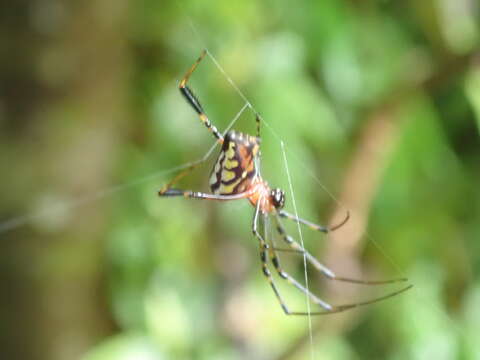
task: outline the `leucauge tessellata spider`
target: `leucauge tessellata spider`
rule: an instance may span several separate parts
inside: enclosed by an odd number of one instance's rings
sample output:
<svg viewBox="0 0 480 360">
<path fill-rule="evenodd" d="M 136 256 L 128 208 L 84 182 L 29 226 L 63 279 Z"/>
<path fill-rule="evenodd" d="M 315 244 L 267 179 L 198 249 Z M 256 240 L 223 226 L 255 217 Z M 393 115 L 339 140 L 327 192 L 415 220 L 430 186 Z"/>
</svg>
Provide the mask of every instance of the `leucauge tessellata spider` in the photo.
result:
<svg viewBox="0 0 480 360">
<path fill-rule="evenodd" d="M 319 298 L 282 268 L 278 255 L 278 251 L 289 251 L 301 253 L 305 257 L 306 261 L 329 280 L 368 285 L 380 285 L 408 281 L 404 278 L 378 281 L 368 281 L 337 276 L 334 272 L 321 263 L 298 242 L 288 235 L 282 222 L 283 218 L 291 220 L 319 232 L 328 233 L 339 228 L 347 222 L 349 218 L 348 212 L 343 220 L 337 224 L 329 227 L 318 225 L 298 217 L 284 210 L 285 198 L 285 192 L 278 188 L 270 188 L 267 182 L 262 179 L 258 166 L 260 155 L 260 136 L 261 120 L 260 115 L 256 114 L 256 136 L 230 130 L 223 136 L 208 118 L 200 102 L 193 92 L 187 85 L 190 77 L 207 53 L 205 49 L 196 61 L 190 68 L 180 82 L 179 87 L 180 92 L 198 115 L 201 121 L 221 145 L 221 149 L 209 180 L 211 193 L 206 193 L 172 188 L 177 182 L 206 160 L 202 159 L 181 172 L 168 183 L 164 185 L 158 193 L 162 197 L 174 197 L 179 196 L 185 198 L 224 201 L 247 199 L 255 209 L 252 222 L 252 232 L 259 242 L 261 264 L 263 273 L 269 283 L 285 314 L 290 315 L 319 315 L 337 313 L 356 307 L 371 304 L 394 296 L 410 289 L 412 285 L 405 286 L 399 290 L 366 301 L 340 305 L 332 305 Z M 310 301 L 319 306 L 319 311 L 303 312 L 291 311 L 285 302 L 274 281 L 268 266 L 270 260 L 279 276 L 309 297 Z M 276 248 L 272 241 L 267 242 L 258 229 L 260 216 L 264 217 L 273 216 L 278 234 L 289 249 Z"/>
</svg>

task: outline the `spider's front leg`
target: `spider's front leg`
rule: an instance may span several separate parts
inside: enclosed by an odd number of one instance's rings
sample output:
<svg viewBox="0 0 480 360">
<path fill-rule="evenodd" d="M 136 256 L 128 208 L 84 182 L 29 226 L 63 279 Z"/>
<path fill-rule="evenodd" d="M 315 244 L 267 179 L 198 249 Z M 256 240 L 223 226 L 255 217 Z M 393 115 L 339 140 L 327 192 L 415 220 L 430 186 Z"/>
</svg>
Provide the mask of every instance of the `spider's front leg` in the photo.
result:
<svg viewBox="0 0 480 360">
<path fill-rule="evenodd" d="M 196 61 L 186 73 L 180 82 L 179 86 L 180 92 L 197 113 L 200 119 L 210 132 L 212 132 L 219 144 L 223 144 L 224 140 L 222 135 L 214 125 L 213 126 L 204 111 L 202 106 L 198 99 L 187 85 L 190 77 L 207 53 L 205 49 Z M 165 184 L 159 192 L 159 196 L 177 196 L 175 191 L 170 194 L 169 193 L 170 188 L 176 183 L 206 161 L 206 158 L 204 157 L 187 168 L 174 177 L 169 183 Z"/>
<path fill-rule="evenodd" d="M 215 126 L 211 123 L 209 119 L 205 113 L 203 108 L 197 97 L 195 96 L 193 92 L 187 85 L 190 77 L 200 63 L 206 55 L 208 51 L 203 50 L 200 56 L 187 72 L 183 78 L 180 82 L 179 87 L 180 91 L 187 101 L 194 109 L 197 113 L 199 117 L 202 122 L 207 128 L 217 139 L 220 144 L 222 144 L 224 139 L 222 135 Z"/>
</svg>

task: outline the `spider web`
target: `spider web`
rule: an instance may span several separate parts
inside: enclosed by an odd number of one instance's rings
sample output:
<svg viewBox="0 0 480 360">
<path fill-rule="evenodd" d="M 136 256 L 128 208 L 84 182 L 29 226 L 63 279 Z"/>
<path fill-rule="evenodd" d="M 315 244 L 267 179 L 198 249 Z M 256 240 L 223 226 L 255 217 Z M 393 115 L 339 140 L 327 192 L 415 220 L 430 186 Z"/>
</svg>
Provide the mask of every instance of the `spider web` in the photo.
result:
<svg viewBox="0 0 480 360">
<path fill-rule="evenodd" d="M 29 213 L 14 217 L 0 222 L 0 235 L 4 234 L 26 225 L 58 216 L 67 216 L 74 210 L 112 196 L 122 192 L 149 182 L 163 178 L 169 175 L 203 162 L 210 157 L 218 145 L 218 141 L 214 141 L 205 154 L 199 159 L 169 168 L 160 170 L 136 179 L 132 181 L 107 187 L 82 197 L 78 197 L 56 201 Z M 289 189 L 293 204 L 295 216 L 298 216 L 298 214 L 293 186 L 285 152 L 286 147 L 279 135 L 274 132 L 272 127 L 259 115 L 256 109 L 223 68 L 215 57 L 208 49 L 205 45 L 191 19 L 187 17 L 191 28 L 198 40 L 206 50 L 208 56 L 224 77 L 237 93 L 243 100 L 244 104 L 232 119 L 223 132 L 223 136 L 232 128 L 241 116 L 247 109 L 260 116 L 262 121 L 273 135 L 279 141 L 289 185 Z M 306 301 L 308 316 L 308 322 L 311 350 L 311 357 L 314 358 L 313 337 L 311 311 L 311 305 L 309 297 L 306 294 Z M 305 285 L 308 292 L 309 290 L 309 285 L 306 256 L 304 254 L 303 259 Z M 297 222 L 299 236 L 302 247 L 304 247 L 303 237 L 300 226 Z M 265 236 L 273 236 L 266 229 Z"/>
<path fill-rule="evenodd" d="M 190 17 L 187 15 L 188 23 L 196 37 L 206 51 L 208 56 L 240 97 L 244 100 L 245 104 L 244 106 L 248 106 L 253 113 L 261 119 L 262 124 L 266 125 L 270 132 L 274 134 L 276 139 L 280 142 L 281 152 L 282 150 L 284 164 L 287 175 L 287 179 L 294 209 L 294 213 L 297 218 L 299 218 L 295 199 L 295 195 L 288 165 L 285 149 L 285 142 L 274 132 L 272 128 L 259 113 L 228 74 L 209 50 Z M 310 346 L 310 355 L 311 359 L 315 359 L 315 354 L 313 336 L 313 331 L 311 311 L 311 304 L 309 296 L 305 293 L 307 312 L 309 340 Z M 305 285 L 308 294 L 310 292 L 307 264 L 307 258 L 305 252 L 303 255 L 303 262 Z M 305 248 L 300 224 L 297 222 L 297 228 L 302 248 Z M 263 232 L 267 236 L 271 235 L 267 229 Z M 325 188 L 323 184 L 321 188 Z"/>
<path fill-rule="evenodd" d="M 196 160 L 169 168 L 160 170 L 126 183 L 111 186 L 85 196 L 62 201 L 45 207 L 33 212 L 8 219 L 0 222 L 0 235 L 36 221 L 70 212 L 78 208 L 95 202 L 149 182 L 163 178 L 167 175 L 177 172 L 210 158 L 218 144 L 215 140 L 203 157 Z M 321 188 L 339 207 L 344 207 L 340 200 L 336 198 L 316 175 L 286 143 L 270 124 L 261 116 L 262 124 L 279 143 L 289 186 L 289 190 L 295 215 L 298 217 L 297 203 L 287 159 L 287 152 Z M 216 67 L 244 102 L 244 104 L 230 122 L 222 134 L 224 134 L 233 127 L 242 114 L 248 109 L 257 114 L 257 110 L 243 93 L 209 50 L 190 18 L 186 16 L 193 33 L 203 48 L 207 50 L 207 54 Z M 366 230 L 364 236 L 387 260 L 396 270 L 400 275 L 406 274 L 394 260 Z M 310 300 L 306 295 L 306 303 L 308 315 L 308 322 L 311 358 L 315 358 Z M 309 283 L 307 267 L 307 261 L 305 253 L 303 257 L 304 275 L 306 287 L 309 291 Z M 303 236 L 300 226 L 297 222 L 297 229 L 301 245 L 304 247 Z M 451 324 L 455 325 L 454 321 L 437 306 L 429 304 L 449 319 Z M 454 326 L 460 331 L 460 327 Z M 420 298 L 419 293 L 415 296 Z"/>
<path fill-rule="evenodd" d="M 88 205 L 151 181 L 157 180 L 207 160 L 211 156 L 218 144 L 215 140 L 205 154 L 199 159 L 169 168 L 160 170 L 126 183 L 111 186 L 85 196 L 68 199 L 51 204 L 32 212 L 5 220 L 0 223 L 0 235 L 20 227 L 48 218 L 68 214 L 78 208 Z M 341 205 L 334 195 L 329 192 L 327 188 L 286 144 L 282 138 L 266 120 L 258 114 L 257 110 L 224 69 L 216 58 L 209 50 L 191 19 L 187 16 L 188 22 L 197 40 L 207 52 L 209 58 L 227 81 L 244 102 L 242 106 L 224 130 L 223 134 L 229 131 L 247 109 L 260 116 L 262 123 L 279 143 L 289 187 L 289 191 L 295 216 L 299 217 L 295 193 L 287 158 L 287 151 L 305 170 L 337 204 Z M 311 355 L 315 359 L 310 299 L 307 294 L 305 297 L 308 316 L 308 327 Z M 310 291 L 306 254 L 303 259 L 305 286 L 308 292 Z M 303 235 L 300 224 L 296 225 L 301 246 L 305 248 Z M 266 228 L 265 236 L 273 236 Z"/>
<path fill-rule="evenodd" d="M 219 143 L 214 141 L 204 156 L 194 161 L 189 162 L 176 166 L 158 171 L 139 178 L 133 181 L 108 187 L 83 197 L 79 197 L 70 200 L 60 201 L 56 204 L 47 206 L 47 207 L 28 214 L 15 217 L 0 222 L 0 234 L 2 234 L 41 219 L 61 214 L 89 204 L 107 197 L 112 196 L 123 191 L 130 189 L 151 181 L 156 180 L 170 174 L 186 169 L 193 165 L 203 162 L 209 158 Z M 233 126 L 247 108 L 248 104 L 245 104 L 233 118 L 227 126 L 223 133 L 224 136 Z"/>
<path fill-rule="evenodd" d="M 284 142 L 281 140 L 281 147 L 285 168 L 287 175 L 287 179 L 289 184 L 289 188 L 292 198 L 292 202 L 294 210 L 295 215 L 298 219 L 298 214 L 294 192 L 286 155 Z M 306 295 L 306 300 L 308 317 L 309 335 L 311 358 L 313 359 L 315 355 L 314 353 L 313 338 L 312 324 L 311 309 L 310 299 L 308 295 Z M 307 292 L 309 292 L 309 286 L 307 266 L 307 257 L 305 251 L 303 254 L 303 259 L 304 275 Z M 301 232 L 301 227 L 299 222 L 297 222 L 297 228 L 299 235 L 301 245 L 303 249 L 305 249 L 302 231 Z"/>
<path fill-rule="evenodd" d="M 289 154 L 303 169 L 305 173 L 309 175 L 334 202 L 340 208 L 348 209 L 328 188 L 318 177 L 302 160 L 294 151 L 288 147 L 283 139 L 275 130 L 258 112 L 252 104 L 232 79 L 209 50 L 199 33 L 196 27 L 186 11 L 178 4 L 186 15 L 189 25 L 198 41 L 206 50 L 209 57 L 218 69 L 240 97 L 245 101 L 245 105 L 249 107 L 253 112 L 261 118 L 262 123 L 279 143 L 281 150 L 291 197 L 294 210 L 294 214 L 298 217 L 298 210 L 296 204 L 296 200 L 286 154 L 287 150 Z M 363 231 L 363 237 L 374 246 L 402 277 L 407 277 L 405 272 L 402 268 L 382 247 L 365 228 Z M 413 292 L 416 299 L 427 304 L 431 308 L 438 313 L 443 315 L 453 326 L 457 332 L 463 333 L 462 329 L 454 322 L 448 314 L 441 310 L 439 306 L 431 303 L 422 298 L 419 290 Z M 310 298 L 306 294 L 306 301 L 308 317 L 308 327 L 310 347 L 310 355 L 311 359 L 315 359 L 315 353 L 313 337 L 313 333 Z M 309 291 L 309 286 L 306 255 L 304 252 L 303 261 L 305 284 L 307 291 Z M 297 222 L 297 229 L 301 245 L 305 248 L 300 224 Z M 414 316 L 412 321 L 417 322 Z M 352 216 L 356 215 L 352 212 Z M 264 234 L 268 234 L 267 230 Z"/>
</svg>

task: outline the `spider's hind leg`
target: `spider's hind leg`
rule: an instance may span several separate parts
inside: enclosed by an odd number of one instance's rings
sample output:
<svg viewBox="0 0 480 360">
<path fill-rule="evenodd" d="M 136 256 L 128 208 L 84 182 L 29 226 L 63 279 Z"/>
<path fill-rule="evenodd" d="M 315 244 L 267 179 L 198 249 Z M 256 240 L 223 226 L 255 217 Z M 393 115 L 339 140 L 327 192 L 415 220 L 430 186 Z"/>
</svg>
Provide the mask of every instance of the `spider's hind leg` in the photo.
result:
<svg viewBox="0 0 480 360">
<path fill-rule="evenodd" d="M 294 215 L 289 213 L 282 209 L 278 211 L 278 215 L 283 218 L 286 218 L 300 224 L 308 226 L 311 230 L 319 231 L 324 233 L 328 233 L 334 231 L 338 229 L 347 223 L 350 218 L 350 213 L 347 211 L 345 218 L 339 223 L 328 227 L 316 224 L 298 217 Z"/>
<path fill-rule="evenodd" d="M 410 289 L 414 285 L 409 285 L 388 294 L 361 302 L 339 305 L 331 305 L 322 300 L 312 293 L 310 291 L 282 269 L 277 252 L 278 250 L 273 245 L 270 249 L 271 260 L 274 265 L 276 270 L 280 277 L 288 282 L 304 293 L 314 303 L 324 309 L 320 311 L 302 312 L 293 312 L 289 311 L 287 315 L 327 315 L 341 312 L 358 307 L 373 304 L 387 299 L 393 297 Z M 370 284 L 375 285 L 378 283 L 385 283 L 383 282 L 360 282 L 363 284 Z"/>
<path fill-rule="evenodd" d="M 363 280 L 344 277 L 338 276 L 331 270 L 326 266 L 321 263 L 302 246 L 289 235 L 287 234 L 283 225 L 278 215 L 276 218 L 277 227 L 277 231 L 283 240 L 289 245 L 291 250 L 302 254 L 305 256 L 307 261 L 328 279 L 331 280 L 346 282 L 358 284 L 371 285 L 381 285 L 408 281 L 408 278 L 400 278 L 384 280 Z M 281 249 L 275 249 L 278 251 L 284 251 Z"/>
<path fill-rule="evenodd" d="M 318 315 L 331 314 L 340 312 L 357 307 L 371 304 L 382 301 L 397 295 L 406 291 L 413 287 L 413 285 L 407 285 L 400 289 L 375 298 L 360 302 L 341 305 L 330 305 L 324 302 L 310 292 L 289 275 L 282 270 L 277 252 L 285 249 L 279 249 L 274 246 L 273 240 L 271 240 L 272 245 L 271 252 L 271 259 L 279 275 L 304 293 L 317 304 L 324 308 L 324 311 L 310 312 L 312 313 L 302 312 L 289 313 L 293 315 Z M 408 281 L 405 278 L 375 281 L 367 281 L 336 276 L 334 272 L 321 263 L 312 255 L 307 251 L 297 242 L 287 234 L 278 216 L 277 219 L 277 230 L 283 239 L 290 247 L 287 251 L 297 252 L 305 256 L 306 260 L 312 265 L 328 279 L 333 280 L 359 284 L 368 285 L 380 285 Z M 330 307 L 322 306 L 321 303 L 328 305 Z"/>
<path fill-rule="evenodd" d="M 305 315 L 308 313 L 298 312 L 293 312 L 289 310 L 274 281 L 268 266 L 268 253 L 273 254 L 272 261 L 280 277 L 284 279 L 289 283 L 293 285 L 308 296 L 313 302 L 323 308 L 327 314 L 333 309 L 333 307 L 320 299 L 309 291 L 302 285 L 292 277 L 281 269 L 279 261 L 273 249 L 266 242 L 263 236 L 258 232 L 258 221 L 260 210 L 260 200 L 257 204 L 252 225 L 252 231 L 255 237 L 259 240 L 260 246 L 260 255 L 262 267 L 262 271 L 267 280 L 270 284 L 285 314 L 290 315 Z"/>
</svg>

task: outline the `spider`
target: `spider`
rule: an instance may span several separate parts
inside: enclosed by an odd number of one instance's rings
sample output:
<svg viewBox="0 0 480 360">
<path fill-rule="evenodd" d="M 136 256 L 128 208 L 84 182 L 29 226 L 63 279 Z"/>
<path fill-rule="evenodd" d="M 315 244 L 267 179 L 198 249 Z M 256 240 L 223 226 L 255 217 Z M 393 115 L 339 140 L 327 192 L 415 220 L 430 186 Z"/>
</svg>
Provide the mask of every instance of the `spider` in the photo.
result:
<svg viewBox="0 0 480 360">
<path fill-rule="evenodd" d="M 187 84 L 190 77 L 207 53 L 205 49 L 196 61 L 190 68 L 180 82 L 179 87 L 180 92 L 197 113 L 201 121 L 213 135 L 221 146 L 221 150 L 210 176 L 209 182 L 211 193 L 206 193 L 172 188 L 172 186 L 207 159 L 202 159 L 179 174 L 168 183 L 162 187 L 158 194 L 162 197 L 171 197 L 180 196 L 185 198 L 226 201 L 243 199 L 247 199 L 255 209 L 252 224 L 252 232 L 259 242 L 262 271 L 286 315 L 319 315 L 337 313 L 359 306 L 371 304 L 394 296 L 410 289 L 412 284 L 383 296 L 361 302 L 341 305 L 331 305 L 315 295 L 282 268 L 278 255 L 278 251 L 288 251 L 301 253 L 310 264 L 329 280 L 368 285 L 376 285 L 407 281 L 407 278 L 379 281 L 367 281 L 337 276 L 334 272 L 322 264 L 301 245 L 287 234 L 281 219 L 285 218 L 306 226 L 313 230 L 328 234 L 344 225 L 349 220 L 349 214 L 339 223 L 330 227 L 322 226 L 300 218 L 284 210 L 285 198 L 285 192 L 278 188 L 271 188 L 261 177 L 258 164 L 260 157 L 260 139 L 261 117 L 256 113 L 256 125 L 257 135 L 253 136 L 232 130 L 227 132 L 224 137 L 208 118 L 201 104 Z M 319 306 L 319 311 L 304 312 L 292 311 L 287 306 L 274 281 L 268 266 L 269 259 L 280 277 L 308 296 L 313 303 Z M 289 248 L 285 249 L 276 248 L 271 239 L 268 244 L 258 230 L 258 226 L 260 215 L 265 219 L 269 214 L 274 216 L 277 232 Z"/>
</svg>

